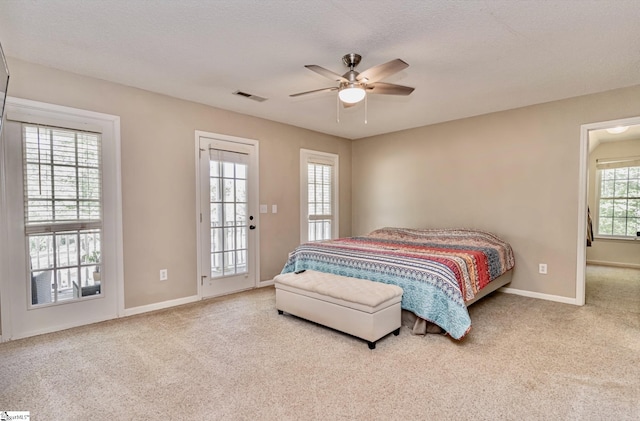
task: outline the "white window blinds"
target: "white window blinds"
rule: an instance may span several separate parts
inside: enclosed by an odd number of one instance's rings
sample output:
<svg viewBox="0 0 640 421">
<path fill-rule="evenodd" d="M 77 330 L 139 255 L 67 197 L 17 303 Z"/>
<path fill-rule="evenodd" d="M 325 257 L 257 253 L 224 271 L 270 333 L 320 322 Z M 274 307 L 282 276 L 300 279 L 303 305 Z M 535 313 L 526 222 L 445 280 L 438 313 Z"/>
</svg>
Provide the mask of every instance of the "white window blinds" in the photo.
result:
<svg viewBox="0 0 640 421">
<path fill-rule="evenodd" d="M 101 144 L 101 134 L 30 124 L 23 124 L 25 227 L 26 233 L 49 232 L 95 228 L 100 228 L 102 223 Z"/>
</svg>

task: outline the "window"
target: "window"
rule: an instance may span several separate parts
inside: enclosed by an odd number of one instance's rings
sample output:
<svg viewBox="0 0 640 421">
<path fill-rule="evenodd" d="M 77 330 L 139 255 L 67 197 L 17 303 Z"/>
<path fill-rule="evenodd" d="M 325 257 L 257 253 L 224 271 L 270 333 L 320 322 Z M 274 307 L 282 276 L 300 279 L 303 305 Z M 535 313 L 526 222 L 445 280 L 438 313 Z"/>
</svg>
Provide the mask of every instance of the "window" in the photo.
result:
<svg viewBox="0 0 640 421">
<path fill-rule="evenodd" d="M 100 294 L 101 243 L 102 227 L 101 134 L 24 123 L 23 128 L 24 180 L 24 215 L 28 252 L 28 259 L 31 282 L 31 305 L 48 304 Z"/>
<path fill-rule="evenodd" d="M 598 179 L 598 219 L 597 232 L 600 236 L 623 237 L 635 237 L 640 230 L 640 158 L 626 158 L 624 159 L 599 159 L 596 164 Z"/>
<path fill-rule="evenodd" d="M 210 149 L 209 174 L 211 226 L 210 230 L 211 246 L 210 254 L 211 258 L 211 271 L 210 275 L 212 278 L 245 273 L 248 271 L 247 260 L 248 249 L 247 238 L 247 178 L 249 160 L 248 155 L 229 151 Z"/>
<path fill-rule="evenodd" d="M 338 156 L 334 154 L 301 149 L 301 242 L 318 241 L 337 238 L 338 232 Z"/>
</svg>

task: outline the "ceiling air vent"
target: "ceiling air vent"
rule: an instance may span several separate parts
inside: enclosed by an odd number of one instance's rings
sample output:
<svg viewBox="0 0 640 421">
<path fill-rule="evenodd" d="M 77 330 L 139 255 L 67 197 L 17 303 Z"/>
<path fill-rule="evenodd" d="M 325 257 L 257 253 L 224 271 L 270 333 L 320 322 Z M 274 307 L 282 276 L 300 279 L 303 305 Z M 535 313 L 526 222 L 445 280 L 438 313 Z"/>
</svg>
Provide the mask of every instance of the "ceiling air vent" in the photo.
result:
<svg viewBox="0 0 640 421">
<path fill-rule="evenodd" d="M 235 91 L 234 94 L 240 96 L 250 99 L 260 102 L 266 101 L 268 99 L 259 96 L 240 91 Z"/>
</svg>

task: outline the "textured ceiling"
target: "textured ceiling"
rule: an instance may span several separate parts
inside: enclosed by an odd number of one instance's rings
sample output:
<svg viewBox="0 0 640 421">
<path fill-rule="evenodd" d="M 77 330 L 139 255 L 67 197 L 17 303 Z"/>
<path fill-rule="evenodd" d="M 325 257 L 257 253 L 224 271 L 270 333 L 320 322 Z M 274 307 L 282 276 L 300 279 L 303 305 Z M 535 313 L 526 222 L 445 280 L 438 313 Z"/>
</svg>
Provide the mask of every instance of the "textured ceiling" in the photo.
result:
<svg viewBox="0 0 640 421">
<path fill-rule="evenodd" d="M 455 1 L 366 1 L 345 0 L 335 1 L 231 0 L 227 1 L 89 0 L 1 0 L 0 5 L 0 40 L 7 56 L 84 75 L 91 76 L 247 114 L 352 139 L 626 86 L 640 84 L 640 6 L 639 0 Z M 289 94 L 332 86 L 333 82 L 302 67 L 314 63 L 341 74 L 345 71 L 340 58 L 351 51 L 363 55 L 358 71 L 400 57 L 411 66 L 383 81 L 417 88 L 409 97 L 368 95 L 368 121 L 365 125 L 363 104 L 340 111 L 340 122 L 336 121 L 336 92 L 328 92 L 290 99 Z M 232 95 L 236 89 L 269 99 L 261 103 Z"/>
</svg>

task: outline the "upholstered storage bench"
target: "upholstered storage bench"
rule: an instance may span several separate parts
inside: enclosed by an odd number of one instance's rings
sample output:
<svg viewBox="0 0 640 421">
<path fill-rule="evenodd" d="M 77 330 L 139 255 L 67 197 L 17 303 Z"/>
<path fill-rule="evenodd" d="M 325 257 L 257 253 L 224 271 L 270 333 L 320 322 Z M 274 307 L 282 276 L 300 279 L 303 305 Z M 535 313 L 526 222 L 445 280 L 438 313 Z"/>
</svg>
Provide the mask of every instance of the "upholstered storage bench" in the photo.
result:
<svg viewBox="0 0 640 421">
<path fill-rule="evenodd" d="M 280 274 L 274 278 L 276 293 L 276 307 L 279 314 L 288 313 L 366 340 L 370 349 L 375 349 L 376 341 L 390 333 L 399 334 L 401 323 L 401 309 L 400 304 L 403 292 L 400 287 L 372 281 L 319 272 L 310 270 L 299 273 Z"/>
</svg>

